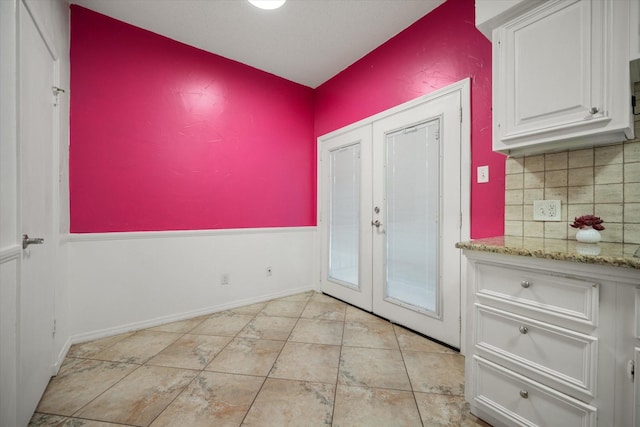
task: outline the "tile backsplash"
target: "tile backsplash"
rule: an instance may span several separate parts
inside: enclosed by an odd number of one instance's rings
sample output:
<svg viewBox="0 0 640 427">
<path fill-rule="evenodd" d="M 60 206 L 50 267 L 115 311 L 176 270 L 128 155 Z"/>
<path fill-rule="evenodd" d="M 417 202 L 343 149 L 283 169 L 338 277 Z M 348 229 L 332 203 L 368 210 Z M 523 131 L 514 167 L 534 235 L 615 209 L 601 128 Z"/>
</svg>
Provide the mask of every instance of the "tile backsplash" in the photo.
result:
<svg viewBox="0 0 640 427">
<path fill-rule="evenodd" d="M 640 116 L 635 116 L 635 139 L 617 144 L 579 150 L 507 159 L 505 190 L 505 235 L 516 236 L 574 239 L 576 230 L 569 226 L 575 217 L 588 214 L 595 214 L 604 220 L 605 230 L 601 232 L 603 242 L 640 243 Z M 562 209 L 560 222 L 533 220 L 533 200 L 561 200 Z M 635 84 L 636 97 L 640 100 L 640 84 Z"/>
</svg>

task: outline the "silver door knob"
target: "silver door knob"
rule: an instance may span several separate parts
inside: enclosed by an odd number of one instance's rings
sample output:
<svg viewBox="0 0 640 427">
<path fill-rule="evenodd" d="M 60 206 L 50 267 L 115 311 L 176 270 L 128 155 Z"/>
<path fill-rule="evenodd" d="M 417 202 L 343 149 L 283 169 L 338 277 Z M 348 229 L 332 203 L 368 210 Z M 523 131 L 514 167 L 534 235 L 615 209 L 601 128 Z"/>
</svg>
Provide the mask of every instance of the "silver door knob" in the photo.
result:
<svg viewBox="0 0 640 427">
<path fill-rule="evenodd" d="M 25 249 L 31 244 L 43 244 L 44 242 L 44 238 L 31 238 L 26 234 L 23 235 L 22 244 L 22 248 Z"/>
<path fill-rule="evenodd" d="M 600 110 L 596 107 L 592 107 L 589 111 L 589 113 L 593 115 L 598 113 L 599 111 Z"/>
<path fill-rule="evenodd" d="M 527 399 L 529 396 L 528 391 L 524 390 L 521 390 L 520 393 L 519 393 L 522 398 Z"/>
<path fill-rule="evenodd" d="M 379 228 L 381 226 L 381 222 L 379 220 L 375 220 L 374 222 L 373 220 L 371 224 L 377 228 Z"/>
<path fill-rule="evenodd" d="M 528 328 L 525 326 L 520 326 L 519 328 L 519 332 L 522 334 L 527 334 L 528 332 Z"/>
<path fill-rule="evenodd" d="M 527 281 L 521 281 L 521 286 L 524 288 L 529 288 L 531 286 L 531 282 Z"/>
</svg>

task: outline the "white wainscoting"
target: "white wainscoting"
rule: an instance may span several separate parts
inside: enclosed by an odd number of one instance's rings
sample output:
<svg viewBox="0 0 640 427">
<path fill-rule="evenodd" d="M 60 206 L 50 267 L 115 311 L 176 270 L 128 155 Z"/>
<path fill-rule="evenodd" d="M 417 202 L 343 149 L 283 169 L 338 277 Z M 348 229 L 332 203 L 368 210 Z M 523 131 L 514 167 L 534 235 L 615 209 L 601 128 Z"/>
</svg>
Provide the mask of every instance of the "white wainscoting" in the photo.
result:
<svg viewBox="0 0 640 427">
<path fill-rule="evenodd" d="M 68 249 L 69 281 L 68 285 L 70 338 L 71 343 L 77 343 L 227 309 L 305 291 L 318 289 L 318 276 L 315 249 L 316 227 L 197 231 L 71 234 Z M 221 285 L 222 274 L 228 275 L 229 285 Z M 267 267 L 272 267 L 272 276 L 267 275 Z"/>
</svg>

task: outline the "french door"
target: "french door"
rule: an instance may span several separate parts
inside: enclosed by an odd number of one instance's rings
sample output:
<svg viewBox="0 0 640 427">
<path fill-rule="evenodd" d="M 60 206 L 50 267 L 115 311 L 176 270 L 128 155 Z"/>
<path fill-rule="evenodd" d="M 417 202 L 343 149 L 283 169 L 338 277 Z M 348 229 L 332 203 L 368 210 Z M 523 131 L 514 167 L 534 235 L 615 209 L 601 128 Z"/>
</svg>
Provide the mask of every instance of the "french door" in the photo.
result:
<svg viewBox="0 0 640 427">
<path fill-rule="evenodd" d="M 461 262 L 455 243 L 461 240 L 462 209 L 461 186 L 462 133 L 461 114 L 463 103 L 463 90 L 450 90 L 375 117 L 367 123 L 320 138 L 320 219 L 322 238 L 321 290 L 326 293 L 458 348 L 460 344 Z"/>
</svg>

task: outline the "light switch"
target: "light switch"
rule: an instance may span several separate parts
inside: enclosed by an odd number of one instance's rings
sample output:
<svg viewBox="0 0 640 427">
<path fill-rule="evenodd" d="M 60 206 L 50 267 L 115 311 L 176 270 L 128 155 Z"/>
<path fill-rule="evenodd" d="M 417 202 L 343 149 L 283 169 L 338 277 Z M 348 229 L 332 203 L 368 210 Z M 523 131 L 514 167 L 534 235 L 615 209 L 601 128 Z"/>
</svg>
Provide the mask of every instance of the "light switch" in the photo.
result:
<svg viewBox="0 0 640 427">
<path fill-rule="evenodd" d="M 477 183 L 488 183 L 489 181 L 489 169 L 488 165 L 484 165 L 486 166 L 481 166 L 477 167 Z"/>
</svg>

